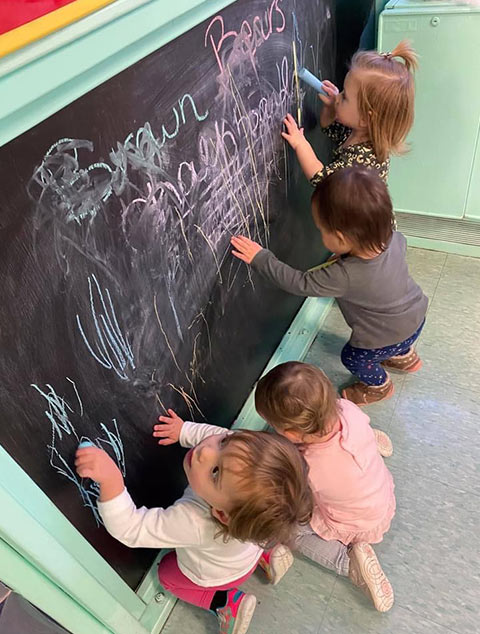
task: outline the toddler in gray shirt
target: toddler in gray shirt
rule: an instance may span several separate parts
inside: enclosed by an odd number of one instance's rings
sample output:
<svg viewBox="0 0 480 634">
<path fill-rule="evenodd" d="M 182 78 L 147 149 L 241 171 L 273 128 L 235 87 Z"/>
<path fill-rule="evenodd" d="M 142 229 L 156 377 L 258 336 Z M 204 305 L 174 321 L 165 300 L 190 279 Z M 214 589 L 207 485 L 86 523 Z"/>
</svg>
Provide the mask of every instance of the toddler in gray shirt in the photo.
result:
<svg viewBox="0 0 480 634">
<path fill-rule="evenodd" d="M 406 238 L 393 228 L 394 222 L 392 204 L 386 185 L 373 171 L 364 168 L 350 167 L 333 173 L 320 182 L 312 197 L 312 212 L 315 223 L 321 233 L 324 244 L 336 256 L 325 264 L 305 272 L 297 270 L 280 261 L 267 249 L 243 236 L 232 238 L 233 254 L 248 263 L 273 283 L 288 292 L 302 296 L 335 297 L 346 321 L 352 330 L 351 338 L 342 351 L 342 362 L 358 380 L 342 391 L 342 396 L 361 406 L 391 397 L 394 390 L 392 381 L 385 367 L 402 372 L 414 372 L 421 368 L 421 362 L 413 346 L 419 335 L 424 323 L 428 300 L 416 282 L 410 277 L 406 260 Z"/>
</svg>

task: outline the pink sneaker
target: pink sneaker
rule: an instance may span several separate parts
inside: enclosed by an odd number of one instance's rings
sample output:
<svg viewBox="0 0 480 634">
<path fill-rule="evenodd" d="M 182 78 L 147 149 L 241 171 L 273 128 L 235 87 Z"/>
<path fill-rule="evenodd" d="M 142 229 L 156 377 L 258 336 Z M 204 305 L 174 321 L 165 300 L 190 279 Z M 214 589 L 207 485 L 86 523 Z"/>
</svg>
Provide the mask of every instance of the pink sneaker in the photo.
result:
<svg viewBox="0 0 480 634">
<path fill-rule="evenodd" d="M 220 634 L 245 634 L 247 631 L 256 606 L 256 596 L 244 593 L 235 587 L 227 592 L 227 602 L 225 606 L 217 609 L 220 629 L 219 630 Z"/>
<path fill-rule="evenodd" d="M 291 566 L 293 562 L 293 556 L 290 550 L 286 545 L 279 544 L 269 551 L 264 551 L 258 563 L 265 573 L 270 583 L 275 585 L 280 581 Z"/>
<path fill-rule="evenodd" d="M 384 432 L 378 429 L 373 428 L 374 433 L 377 447 L 378 451 L 382 457 L 389 457 L 393 455 L 393 445 L 391 440 L 389 436 Z"/>
<path fill-rule="evenodd" d="M 348 553 L 350 558 L 349 575 L 350 580 L 364 592 L 372 601 L 376 609 L 381 612 L 386 612 L 392 608 L 394 601 L 394 593 L 391 585 L 380 565 L 375 553 L 371 545 L 364 543 L 356 543 L 351 546 Z"/>
</svg>

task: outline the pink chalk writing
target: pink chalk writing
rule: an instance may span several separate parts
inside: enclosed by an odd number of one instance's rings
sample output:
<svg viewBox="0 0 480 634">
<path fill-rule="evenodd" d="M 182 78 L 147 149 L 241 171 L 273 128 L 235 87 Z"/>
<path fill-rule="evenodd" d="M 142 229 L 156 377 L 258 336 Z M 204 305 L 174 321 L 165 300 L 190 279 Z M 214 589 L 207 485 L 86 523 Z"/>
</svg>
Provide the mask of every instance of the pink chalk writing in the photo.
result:
<svg viewBox="0 0 480 634">
<path fill-rule="evenodd" d="M 206 30 L 204 43 L 206 47 L 210 45 L 215 56 L 220 72 L 224 72 L 224 62 L 221 55 L 221 50 L 225 43 L 231 38 L 235 38 L 241 34 L 242 44 L 246 52 L 250 53 L 253 57 L 260 46 L 269 39 L 273 32 L 280 33 L 284 31 L 286 24 L 285 16 L 279 5 L 283 0 L 272 0 L 268 9 L 265 11 L 263 16 L 256 15 L 251 21 L 243 20 L 238 31 L 233 30 L 225 31 L 224 18 L 220 15 L 215 16 L 210 22 Z"/>
</svg>

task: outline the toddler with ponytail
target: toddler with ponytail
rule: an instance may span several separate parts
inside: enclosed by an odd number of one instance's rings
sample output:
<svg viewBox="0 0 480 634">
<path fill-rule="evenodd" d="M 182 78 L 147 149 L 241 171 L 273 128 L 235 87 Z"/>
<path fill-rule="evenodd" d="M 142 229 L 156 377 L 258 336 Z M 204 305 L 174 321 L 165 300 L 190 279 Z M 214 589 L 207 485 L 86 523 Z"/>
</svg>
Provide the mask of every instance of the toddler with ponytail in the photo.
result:
<svg viewBox="0 0 480 634">
<path fill-rule="evenodd" d="M 281 133 L 295 151 L 303 171 L 314 187 L 328 175 L 346 167 L 358 166 L 375 169 L 383 181 L 387 180 L 390 154 L 400 155 L 406 151 L 405 139 L 412 126 L 414 117 L 414 82 L 413 73 L 417 67 L 417 56 L 408 41 L 404 40 L 397 45 L 393 51 L 385 53 L 373 51 L 359 51 L 353 56 L 341 94 L 335 85 L 326 79 L 322 82 L 327 95 L 318 95 L 324 105 L 320 117 L 322 129 L 336 144 L 332 161 L 326 165 L 320 160 L 290 114 L 284 120 L 286 131 Z"/>
</svg>

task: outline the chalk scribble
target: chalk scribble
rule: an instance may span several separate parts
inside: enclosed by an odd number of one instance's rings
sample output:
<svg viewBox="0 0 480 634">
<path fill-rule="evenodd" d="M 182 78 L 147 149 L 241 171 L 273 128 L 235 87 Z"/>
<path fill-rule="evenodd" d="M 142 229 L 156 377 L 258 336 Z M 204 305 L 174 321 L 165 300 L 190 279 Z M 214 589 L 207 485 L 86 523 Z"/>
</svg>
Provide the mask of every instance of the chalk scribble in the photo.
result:
<svg viewBox="0 0 480 634">
<path fill-rule="evenodd" d="M 92 438 L 78 433 L 77 429 L 81 429 L 86 423 L 82 419 L 85 413 L 83 405 L 76 385 L 74 381 L 66 377 L 72 386 L 76 401 L 75 409 L 65 398 L 57 393 L 53 386 L 48 383 L 44 389 L 35 384 L 30 385 L 46 400 L 47 408 L 44 413 L 51 426 L 51 441 L 47 448 L 49 452 L 49 462 L 51 466 L 57 473 L 71 482 L 77 490 L 85 507 L 89 509 L 93 515 L 97 525 L 103 524 L 97 508 L 96 502 L 99 495 L 99 485 L 91 480 L 79 477 L 67 458 L 71 456 L 72 446 L 76 448 L 81 441 L 88 440 L 98 447 L 104 449 L 110 449 L 117 464 L 123 475 L 126 476 L 126 469 L 123 445 L 116 420 L 113 418 L 110 430 L 104 423 L 100 423 L 100 432 Z M 74 417 L 80 419 L 76 425 L 73 421 Z"/>
</svg>

